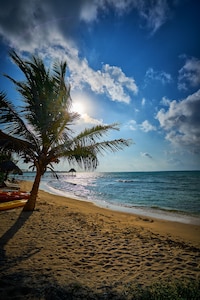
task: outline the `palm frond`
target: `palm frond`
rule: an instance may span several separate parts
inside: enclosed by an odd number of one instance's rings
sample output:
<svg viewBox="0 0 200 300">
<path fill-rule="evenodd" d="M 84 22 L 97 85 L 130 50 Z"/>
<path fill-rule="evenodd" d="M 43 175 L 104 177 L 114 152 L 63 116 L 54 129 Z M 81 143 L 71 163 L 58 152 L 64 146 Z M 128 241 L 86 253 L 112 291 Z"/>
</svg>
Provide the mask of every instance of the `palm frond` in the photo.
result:
<svg viewBox="0 0 200 300">
<path fill-rule="evenodd" d="M 0 92 L 0 124 L 5 124 L 5 127 L 8 133 L 13 135 L 22 136 L 24 137 L 31 142 L 32 142 L 36 145 L 37 145 L 37 141 L 32 133 L 27 127 L 14 105 L 6 98 L 6 94 L 2 92 Z"/>
<path fill-rule="evenodd" d="M 31 151 L 33 152 L 37 150 L 33 145 L 32 143 L 26 141 L 12 136 L 7 134 L 0 130 L 0 148 L 2 151 L 6 150 L 13 151 L 19 153 L 30 153 Z"/>
<path fill-rule="evenodd" d="M 98 164 L 98 155 L 103 155 L 108 152 L 115 152 L 121 150 L 125 147 L 132 145 L 132 140 L 128 139 L 117 139 L 110 141 L 104 141 L 98 142 L 94 141 L 86 144 L 83 140 L 76 141 L 72 139 L 71 141 L 68 141 L 61 145 L 51 150 L 48 157 L 49 162 L 52 161 L 55 157 L 58 158 L 62 157 L 67 159 L 69 163 L 79 163 L 77 164 L 86 169 L 95 169 Z"/>
<path fill-rule="evenodd" d="M 114 140 L 104 141 L 90 145 L 89 147 L 88 145 L 89 150 L 91 148 L 94 153 L 96 153 L 96 155 L 100 154 L 102 155 L 107 152 L 115 152 L 121 150 L 125 147 L 129 146 L 132 144 L 132 140 L 130 139 L 116 139 Z"/>
<path fill-rule="evenodd" d="M 104 125 L 99 125 L 89 128 L 86 129 L 77 135 L 73 140 L 80 141 L 85 144 L 86 144 L 89 142 L 94 142 L 94 140 L 99 139 L 106 134 L 111 130 L 119 130 L 119 124 L 117 123 L 112 123 L 114 124 Z"/>
</svg>

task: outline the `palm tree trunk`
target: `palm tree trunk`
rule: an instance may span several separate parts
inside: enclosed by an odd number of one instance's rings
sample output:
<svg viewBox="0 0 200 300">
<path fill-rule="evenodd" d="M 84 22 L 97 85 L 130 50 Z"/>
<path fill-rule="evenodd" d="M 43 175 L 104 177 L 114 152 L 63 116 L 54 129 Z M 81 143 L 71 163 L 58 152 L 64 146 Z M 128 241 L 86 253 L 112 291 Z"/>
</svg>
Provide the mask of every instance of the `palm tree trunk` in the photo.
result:
<svg viewBox="0 0 200 300">
<path fill-rule="evenodd" d="M 42 174 L 41 173 L 41 172 L 37 170 L 36 176 L 33 184 L 29 199 L 28 200 L 23 209 L 23 211 L 33 211 L 35 207 L 38 191 L 41 179 Z"/>
</svg>

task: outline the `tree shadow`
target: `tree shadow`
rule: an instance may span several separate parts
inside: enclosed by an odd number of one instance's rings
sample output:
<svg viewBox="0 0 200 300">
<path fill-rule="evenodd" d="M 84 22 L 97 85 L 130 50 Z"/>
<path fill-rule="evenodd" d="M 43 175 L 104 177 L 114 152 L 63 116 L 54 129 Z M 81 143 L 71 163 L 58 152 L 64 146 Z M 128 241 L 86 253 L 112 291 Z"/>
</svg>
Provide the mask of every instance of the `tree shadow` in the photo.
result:
<svg viewBox="0 0 200 300">
<path fill-rule="evenodd" d="M 92 289 L 78 282 L 59 284 L 54 276 L 46 277 L 42 274 L 38 275 L 39 276 L 33 278 L 29 272 L 14 272 L 2 277 L 0 276 L 0 299 L 30 299 L 59 300 L 76 300 L 80 299 L 95 300 L 125 300 L 128 298 L 122 293 L 116 292 L 113 286 L 107 286 L 103 287 L 100 291 Z"/>
<path fill-rule="evenodd" d="M 32 211 L 28 212 L 24 212 L 22 211 L 18 217 L 18 218 L 14 224 L 6 231 L 0 239 L 0 265 L 2 265 L 6 263 L 5 247 L 9 240 L 13 238 L 13 237 L 18 231 L 22 227 L 32 214 L 33 213 Z"/>
</svg>

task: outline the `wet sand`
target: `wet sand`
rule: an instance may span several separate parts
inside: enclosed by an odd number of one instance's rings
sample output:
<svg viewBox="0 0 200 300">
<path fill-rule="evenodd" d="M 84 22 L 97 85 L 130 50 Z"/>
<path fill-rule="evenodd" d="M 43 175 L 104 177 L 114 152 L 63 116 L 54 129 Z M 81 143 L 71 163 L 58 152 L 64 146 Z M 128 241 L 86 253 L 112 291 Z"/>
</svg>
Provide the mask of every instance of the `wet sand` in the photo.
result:
<svg viewBox="0 0 200 300">
<path fill-rule="evenodd" d="M 22 208 L 0 212 L 0 251 L 1 256 L 0 261 L 0 293 L 1 299 L 57 299 L 54 294 L 59 289 L 61 295 L 60 299 L 73 299 L 66 296 L 68 291 L 81 290 L 87 294 L 84 299 L 95 299 L 95 295 L 105 295 L 111 292 L 116 295 L 125 295 L 127 289 L 132 285 L 147 286 L 160 280 L 173 281 L 177 279 L 184 282 L 196 280 L 200 274 L 200 226 L 173 222 L 119 212 L 98 207 L 90 203 L 54 195 L 40 191 L 38 197 L 36 208 L 33 213 L 22 213 Z M 31 191 L 31 182 L 21 182 L 21 190 Z M 105 297 L 100 299 L 110 299 Z"/>
</svg>

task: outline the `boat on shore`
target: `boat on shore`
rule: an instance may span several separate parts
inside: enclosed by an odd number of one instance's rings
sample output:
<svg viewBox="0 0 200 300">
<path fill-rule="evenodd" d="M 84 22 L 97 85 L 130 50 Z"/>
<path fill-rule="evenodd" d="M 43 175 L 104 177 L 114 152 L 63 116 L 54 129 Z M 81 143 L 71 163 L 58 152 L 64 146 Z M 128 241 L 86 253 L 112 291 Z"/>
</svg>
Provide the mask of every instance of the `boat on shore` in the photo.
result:
<svg viewBox="0 0 200 300">
<path fill-rule="evenodd" d="M 5 182 L 4 180 L 4 183 L 7 188 L 15 189 L 19 190 L 17 189 L 20 189 L 20 186 L 18 182 L 14 180 L 10 180 L 8 178 Z"/>
<path fill-rule="evenodd" d="M 11 191 L 1 190 L 0 193 L 0 203 L 5 202 L 24 199 L 28 200 L 27 199 L 29 198 L 30 194 L 29 192 L 21 191 Z"/>
<path fill-rule="evenodd" d="M 3 211 L 17 208 L 25 206 L 25 205 L 27 201 L 26 199 L 21 199 L 23 200 L 19 200 L 4 202 L 0 202 L 0 211 Z"/>
</svg>

